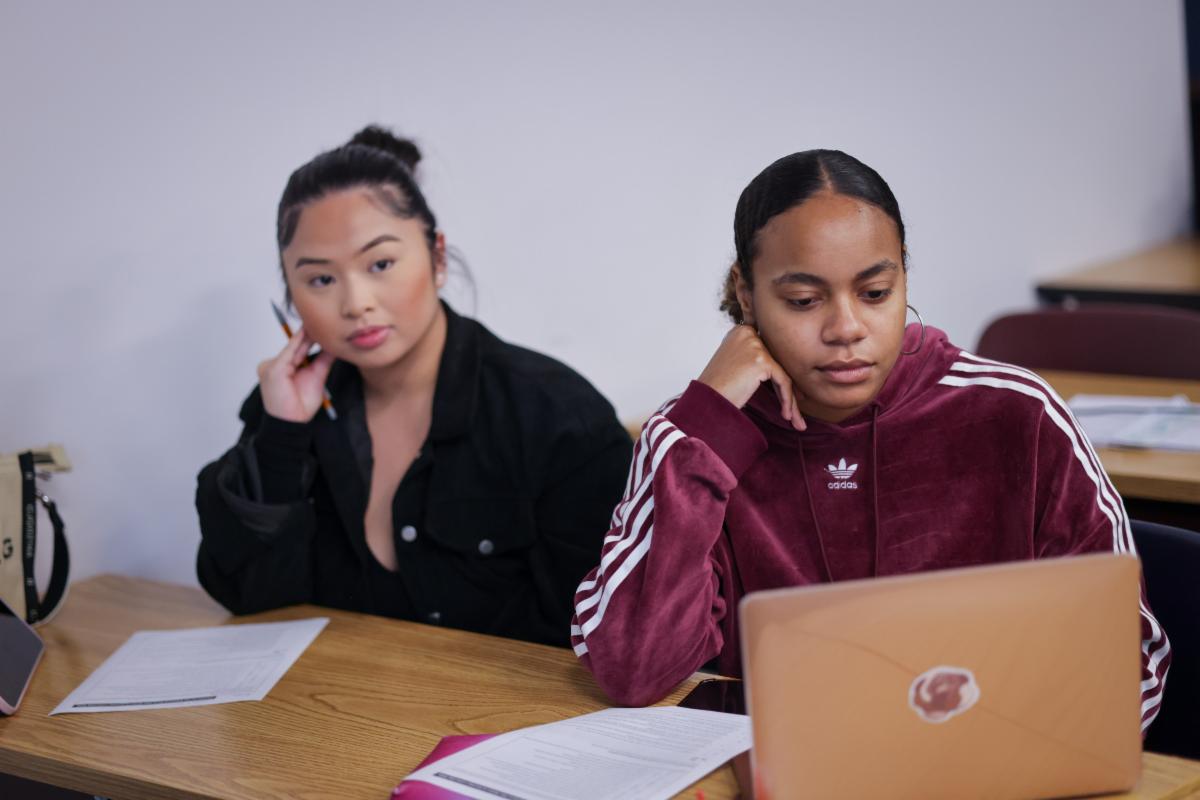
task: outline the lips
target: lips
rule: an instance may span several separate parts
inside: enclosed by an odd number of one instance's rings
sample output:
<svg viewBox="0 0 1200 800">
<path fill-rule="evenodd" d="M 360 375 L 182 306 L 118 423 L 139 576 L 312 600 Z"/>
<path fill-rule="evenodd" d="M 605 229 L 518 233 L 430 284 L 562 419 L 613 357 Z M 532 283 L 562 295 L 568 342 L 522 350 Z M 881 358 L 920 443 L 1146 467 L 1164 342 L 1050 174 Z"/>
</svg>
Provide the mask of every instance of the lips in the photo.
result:
<svg viewBox="0 0 1200 800">
<path fill-rule="evenodd" d="M 390 334 L 391 330 L 389 326 L 371 326 L 356 330 L 351 335 L 347 337 L 347 341 L 356 348 L 362 350 L 372 350 L 383 344 Z"/>
<path fill-rule="evenodd" d="M 860 383 L 868 379 L 874 366 L 872 362 L 861 359 L 835 361 L 820 366 L 816 369 L 831 382 L 846 385 Z"/>
</svg>

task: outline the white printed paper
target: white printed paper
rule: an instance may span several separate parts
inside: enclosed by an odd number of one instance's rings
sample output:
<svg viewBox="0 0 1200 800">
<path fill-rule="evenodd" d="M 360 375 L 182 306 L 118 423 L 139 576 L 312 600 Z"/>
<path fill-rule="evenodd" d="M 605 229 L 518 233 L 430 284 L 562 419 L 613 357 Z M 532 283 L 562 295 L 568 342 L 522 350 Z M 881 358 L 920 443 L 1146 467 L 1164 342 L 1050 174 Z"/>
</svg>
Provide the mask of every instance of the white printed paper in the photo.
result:
<svg viewBox="0 0 1200 800">
<path fill-rule="evenodd" d="M 616 708 L 502 734 L 416 770 L 406 779 L 426 782 L 478 800 L 613 800 L 670 798 L 751 746 L 751 726 L 747 716 L 677 707 Z"/>
<path fill-rule="evenodd" d="M 1172 397 L 1147 397 L 1079 394 L 1070 399 L 1069 406 L 1093 444 L 1099 447 L 1118 447 L 1200 451 L 1200 404 L 1191 403 L 1183 395 Z"/>
<path fill-rule="evenodd" d="M 170 631 L 141 631 L 134 634 L 50 713 L 77 713 L 174 708 L 263 699 L 326 625 L 329 618 L 315 618 L 289 622 L 243 624 Z"/>
</svg>

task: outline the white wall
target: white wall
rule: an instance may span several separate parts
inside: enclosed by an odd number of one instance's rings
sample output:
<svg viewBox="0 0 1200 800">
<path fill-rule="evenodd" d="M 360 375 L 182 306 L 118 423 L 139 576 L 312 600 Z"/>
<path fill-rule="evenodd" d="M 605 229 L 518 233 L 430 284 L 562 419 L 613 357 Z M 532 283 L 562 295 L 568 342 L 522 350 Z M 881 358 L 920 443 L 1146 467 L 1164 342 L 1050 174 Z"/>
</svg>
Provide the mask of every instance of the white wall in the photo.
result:
<svg viewBox="0 0 1200 800">
<path fill-rule="evenodd" d="M 190 582 L 198 531 L 192 504 L 195 472 L 233 443 L 238 403 L 254 383 L 254 365 L 282 344 L 266 302 L 280 293 L 273 242 L 273 209 L 289 171 L 371 120 L 392 125 L 424 142 L 426 185 L 449 240 L 466 254 L 478 281 L 477 315 L 502 336 L 561 357 L 591 378 L 626 417 L 645 414 L 699 372 L 725 329 L 714 302 L 732 250 L 731 221 L 736 195 L 754 174 L 777 156 L 814 146 L 839 147 L 874 165 L 891 183 L 911 226 L 912 301 L 957 342 L 970 346 L 991 314 L 1032 303 L 1033 279 L 1160 241 L 1186 229 L 1190 200 L 1182 20 L 1179 2 L 1070 0 L 993 3 L 917 2 L 640 3 L 328 2 L 0 2 L 0 340 L 0 452 L 55 439 L 66 444 L 77 470 L 53 484 L 71 528 L 78 577 L 107 570 Z"/>
</svg>

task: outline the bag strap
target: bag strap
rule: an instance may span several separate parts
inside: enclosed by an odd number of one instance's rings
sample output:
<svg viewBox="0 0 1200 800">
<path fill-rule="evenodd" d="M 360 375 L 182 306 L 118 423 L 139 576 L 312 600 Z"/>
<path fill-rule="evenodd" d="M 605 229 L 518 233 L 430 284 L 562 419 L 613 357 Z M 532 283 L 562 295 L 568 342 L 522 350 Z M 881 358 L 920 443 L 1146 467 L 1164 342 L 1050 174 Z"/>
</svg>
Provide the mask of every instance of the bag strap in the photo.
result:
<svg viewBox="0 0 1200 800">
<path fill-rule="evenodd" d="M 35 483 L 34 452 L 26 451 L 17 455 L 22 478 L 22 556 L 27 620 L 31 625 L 46 621 L 58 608 L 66 592 L 69 572 L 69 552 L 65 535 L 65 526 L 53 499 L 37 491 Z M 45 597 L 39 600 L 34 569 L 37 538 L 36 533 L 36 513 L 35 502 L 40 502 L 46 510 L 52 526 L 54 538 L 51 573 Z"/>
</svg>

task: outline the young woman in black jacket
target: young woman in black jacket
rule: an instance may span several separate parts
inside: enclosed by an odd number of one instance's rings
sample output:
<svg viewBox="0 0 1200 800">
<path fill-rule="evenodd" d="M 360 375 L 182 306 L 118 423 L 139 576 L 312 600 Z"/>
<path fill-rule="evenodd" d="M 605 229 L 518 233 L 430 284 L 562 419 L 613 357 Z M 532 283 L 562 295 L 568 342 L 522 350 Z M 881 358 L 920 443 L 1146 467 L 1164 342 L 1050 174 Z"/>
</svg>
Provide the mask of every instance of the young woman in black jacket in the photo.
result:
<svg viewBox="0 0 1200 800">
<path fill-rule="evenodd" d="M 574 588 L 598 556 L 610 513 L 624 487 L 632 443 L 608 403 L 583 377 L 547 356 L 505 343 L 476 321 L 459 316 L 437 296 L 446 276 L 446 241 L 413 175 L 421 154 L 413 143 L 371 126 L 343 146 L 319 155 L 292 174 L 278 206 L 277 238 L 288 297 L 303 323 L 280 353 L 258 365 L 259 385 L 242 406 L 243 433 L 235 446 L 198 475 L 197 505 L 202 533 L 197 572 L 205 590 L 234 613 L 249 613 L 294 603 L 313 603 L 566 646 Z M 327 394 L 336 413 L 321 410 Z M 306 359 L 315 344 L 321 354 Z"/>
</svg>

